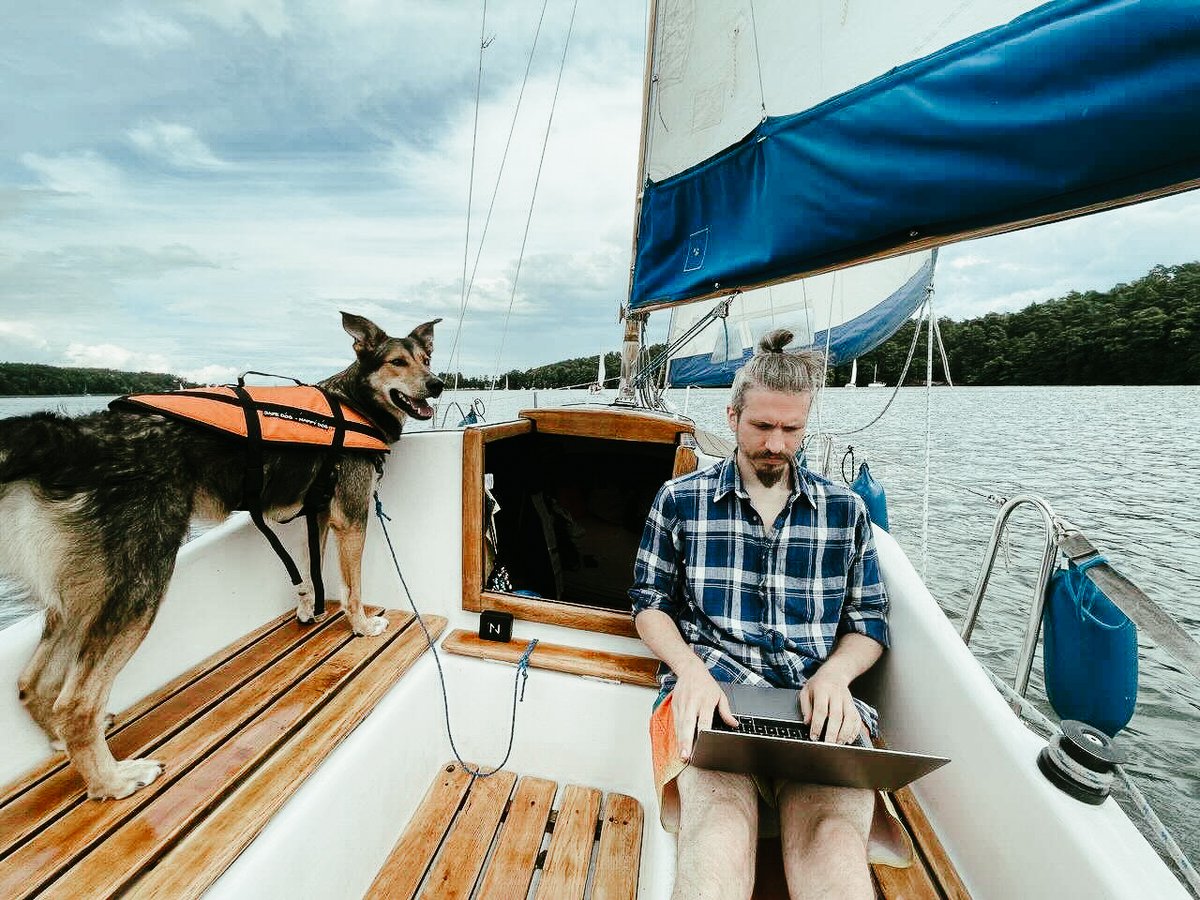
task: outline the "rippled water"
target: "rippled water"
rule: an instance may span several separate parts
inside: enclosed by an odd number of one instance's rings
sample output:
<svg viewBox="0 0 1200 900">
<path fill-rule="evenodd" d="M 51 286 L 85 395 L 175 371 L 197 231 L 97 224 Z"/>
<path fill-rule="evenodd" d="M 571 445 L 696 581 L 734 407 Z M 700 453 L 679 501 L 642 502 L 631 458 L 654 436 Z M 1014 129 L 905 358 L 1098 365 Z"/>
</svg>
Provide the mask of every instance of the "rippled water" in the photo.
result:
<svg viewBox="0 0 1200 900">
<path fill-rule="evenodd" d="M 927 556 L 921 539 L 928 398 L 923 388 L 902 388 L 886 416 L 867 431 L 836 440 L 835 469 L 848 443 L 887 490 L 892 530 L 951 619 L 960 618 L 974 587 L 997 510 L 985 495 L 1038 494 L 1082 530 L 1113 564 L 1168 610 L 1194 636 L 1200 638 L 1200 424 L 1200 389 L 1185 387 L 936 388 L 929 396 L 931 467 Z M 1133 722 L 1119 737 L 1140 786 L 1194 861 L 1200 859 L 1200 740 L 1200 685 L 1173 667 L 1166 655 L 1143 641 L 1139 701 Z M 1020 511 L 1010 521 L 1010 538 L 995 571 L 971 647 L 994 671 L 1011 681 L 1041 553 L 1040 519 Z M 827 389 L 808 429 L 844 432 L 870 422 L 892 395 L 892 389 Z M 586 400 L 583 392 L 511 392 L 445 396 L 438 418 L 453 426 L 469 401 L 481 396 L 489 423 L 513 417 L 520 408 Z M 726 390 L 669 392 L 670 400 L 708 430 L 725 435 Z M 0 398 L 0 417 L 51 407 L 77 412 L 104 407 L 109 398 Z M 17 613 L 18 605 L 0 598 L 0 623 Z M 1030 697 L 1041 698 L 1040 660 L 1035 665 Z"/>
</svg>

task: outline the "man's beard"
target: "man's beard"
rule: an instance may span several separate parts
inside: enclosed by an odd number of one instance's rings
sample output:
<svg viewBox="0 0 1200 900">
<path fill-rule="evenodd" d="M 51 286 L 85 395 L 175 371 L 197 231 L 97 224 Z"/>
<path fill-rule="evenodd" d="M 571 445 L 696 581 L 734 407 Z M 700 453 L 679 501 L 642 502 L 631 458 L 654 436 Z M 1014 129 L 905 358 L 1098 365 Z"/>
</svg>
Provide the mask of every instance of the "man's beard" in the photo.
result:
<svg viewBox="0 0 1200 900">
<path fill-rule="evenodd" d="M 755 454 L 750 459 L 751 465 L 757 478 L 764 488 L 773 488 L 790 471 L 786 460 L 781 460 L 773 454 Z"/>
</svg>

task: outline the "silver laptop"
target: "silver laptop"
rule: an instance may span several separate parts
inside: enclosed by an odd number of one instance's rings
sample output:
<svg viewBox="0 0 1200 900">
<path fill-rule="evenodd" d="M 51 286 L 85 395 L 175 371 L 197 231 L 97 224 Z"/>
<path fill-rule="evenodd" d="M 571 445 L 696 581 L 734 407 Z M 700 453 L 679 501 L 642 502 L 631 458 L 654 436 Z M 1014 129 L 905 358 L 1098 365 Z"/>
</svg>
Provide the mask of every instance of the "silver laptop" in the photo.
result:
<svg viewBox="0 0 1200 900">
<path fill-rule="evenodd" d="M 721 687 L 729 698 L 732 711 L 741 724 L 739 728 L 731 729 L 716 715 L 714 727 L 701 727 L 693 750 L 692 763 L 703 768 L 784 778 L 798 782 L 889 790 L 896 790 L 951 761 L 946 757 L 872 748 L 863 737 L 858 744 L 841 745 L 809 740 L 806 726 L 802 723 L 797 690 L 721 683 Z"/>
</svg>

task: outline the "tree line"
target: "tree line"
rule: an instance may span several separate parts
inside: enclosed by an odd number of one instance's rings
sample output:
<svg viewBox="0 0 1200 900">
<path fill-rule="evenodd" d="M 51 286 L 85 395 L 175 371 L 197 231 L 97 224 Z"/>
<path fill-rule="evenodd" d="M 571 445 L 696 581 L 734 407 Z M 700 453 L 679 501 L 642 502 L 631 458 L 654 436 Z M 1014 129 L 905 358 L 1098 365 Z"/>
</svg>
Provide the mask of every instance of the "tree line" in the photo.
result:
<svg viewBox="0 0 1200 900">
<path fill-rule="evenodd" d="M 183 382 L 177 377 L 166 373 L 128 372 L 102 368 L 79 368 L 20 363 L 0 363 L 0 395 L 21 396 L 46 395 L 111 395 L 174 390 Z"/>
<path fill-rule="evenodd" d="M 1200 383 L 1200 261 L 1174 266 L 1154 266 L 1146 276 L 1104 291 L 1075 292 L 1010 313 L 993 313 L 960 322 L 939 317 L 938 324 L 955 385 L 1159 385 Z M 877 363 L 879 380 L 895 385 L 912 343 L 915 323 L 910 321 L 878 349 L 858 359 L 858 382 L 863 385 L 873 377 Z M 905 384 L 924 384 L 928 330 L 922 329 Z M 834 367 L 831 382 L 844 385 L 852 367 L 848 363 Z M 945 381 L 941 357 L 935 345 L 934 380 Z"/>
</svg>

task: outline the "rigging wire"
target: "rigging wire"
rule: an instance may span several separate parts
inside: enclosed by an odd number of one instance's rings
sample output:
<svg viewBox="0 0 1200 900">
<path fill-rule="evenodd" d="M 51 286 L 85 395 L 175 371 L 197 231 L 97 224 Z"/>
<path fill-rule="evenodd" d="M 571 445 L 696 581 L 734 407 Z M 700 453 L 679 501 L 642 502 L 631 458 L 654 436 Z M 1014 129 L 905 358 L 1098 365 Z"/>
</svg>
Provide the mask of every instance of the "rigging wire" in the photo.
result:
<svg viewBox="0 0 1200 900">
<path fill-rule="evenodd" d="M 500 344 L 497 354 L 493 384 L 498 379 L 501 362 L 525 251 L 549 138 L 571 38 L 579 0 L 574 0 L 561 58 L 537 169 L 523 236 L 512 283 L 512 288 L 504 322 Z"/>
<path fill-rule="evenodd" d="M 496 202 L 524 95 L 528 83 L 533 61 L 549 0 L 543 0 L 543 5 L 529 52 L 526 66 L 496 178 L 496 180 L 481 233 L 470 277 L 466 282 L 466 287 L 460 308 L 457 328 L 450 356 L 449 371 L 454 371 L 460 345 L 459 340 L 468 303 L 478 271 L 483 250 Z M 464 280 L 466 262 L 464 258 Z M 490 44 L 489 40 L 483 49 Z M 479 115 L 476 109 L 476 120 Z"/>
<path fill-rule="evenodd" d="M 467 208 L 463 263 L 461 296 L 459 322 L 450 359 L 452 363 L 458 347 L 467 300 L 467 269 L 470 239 L 470 229 L 473 201 L 473 186 L 474 182 L 482 72 L 484 52 L 490 43 L 485 37 L 487 0 L 483 0 L 480 30 L 479 49 L 471 155 L 469 171 Z M 457 390 L 457 377 L 455 386 Z"/>
<path fill-rule="evenodd" d="M 751 16 L 752 32 L 756 62 L 757 67 L 758 83 L 760 91 L 760 104 L 762 112 L 762 120 L 767 119 L 767 113 L 765 103 L 765 93 L 762 72 L 762 66 L 760 54 L 755 12 L 753 0 L 750 0 L 749 6 Z"/>
</svg>

